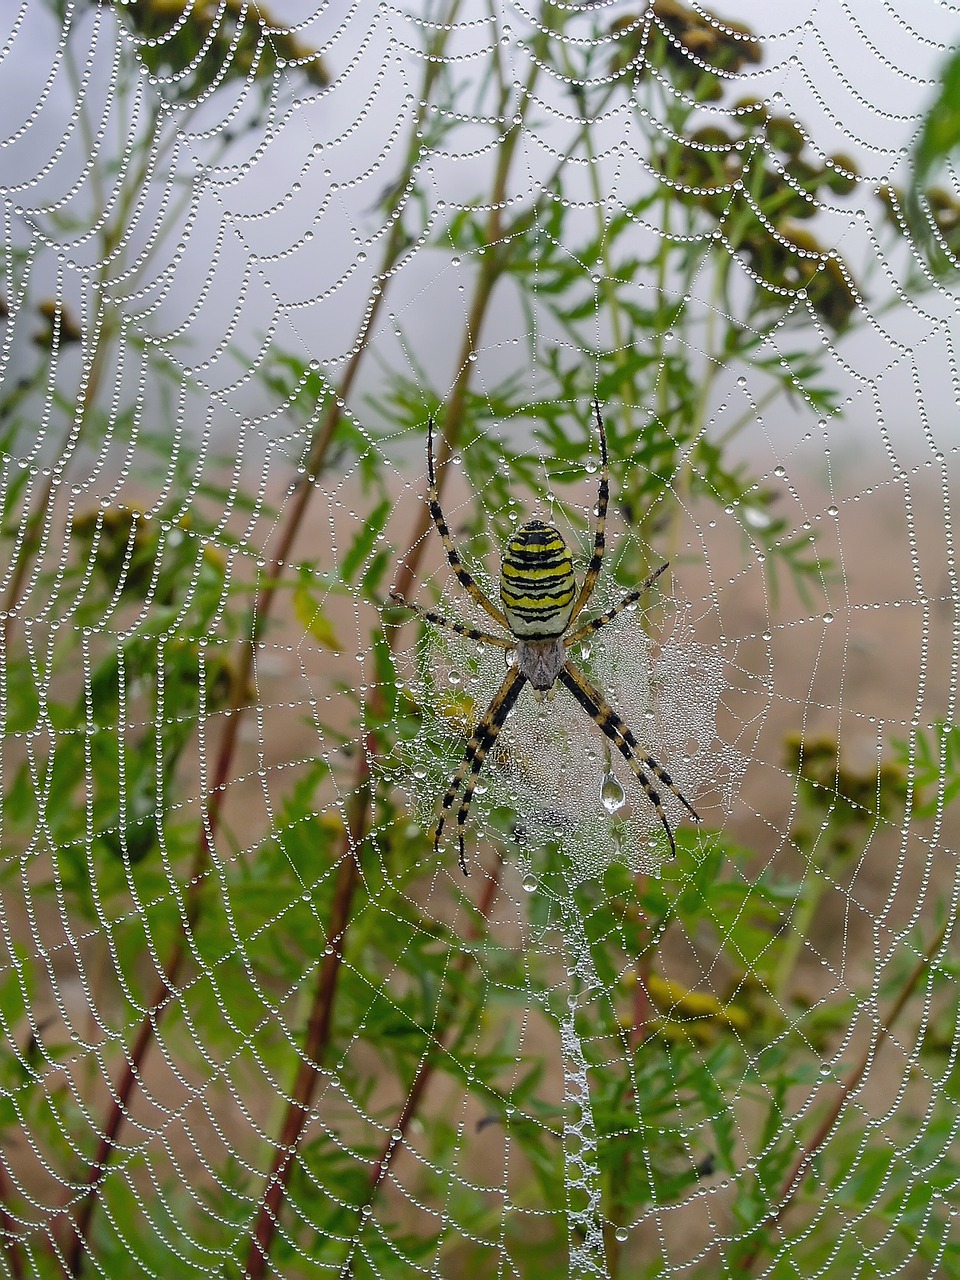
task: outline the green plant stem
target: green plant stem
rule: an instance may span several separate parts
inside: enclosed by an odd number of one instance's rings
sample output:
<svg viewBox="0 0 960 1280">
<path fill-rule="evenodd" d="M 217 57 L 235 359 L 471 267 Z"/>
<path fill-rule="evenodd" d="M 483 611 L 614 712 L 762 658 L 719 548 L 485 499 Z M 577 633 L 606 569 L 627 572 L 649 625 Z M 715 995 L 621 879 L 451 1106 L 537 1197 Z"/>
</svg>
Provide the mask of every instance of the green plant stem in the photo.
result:
<svg viewBox="0 0 960 1280">
<path fill-rule="evenodd" d="M 782 393 L 782 388 L 773 386 L 757 401 L 755 405 L 738 418 L 723 432 L 716 437 L 714 441 L 717 448 L 722 450 L 747 426 L 756 422 L 758 417 L 762 410 Z"/>
<path fill-rule="evenodd" d="M 822 862 L 812 856 L 804 873 L 798 895 L 799 903 L 791 922 L 789 934 L 783 941 L 776 967 L 771 977 L 769 990 L 774 1001 L 782 1008 L 786 1004 L 788 987 L 803 949 L 807 942 L 824 890 L 823 872 L 826 859 Z M 827 839 L 827 848 L 829 853 L 829 840 Z"/>
</svg>

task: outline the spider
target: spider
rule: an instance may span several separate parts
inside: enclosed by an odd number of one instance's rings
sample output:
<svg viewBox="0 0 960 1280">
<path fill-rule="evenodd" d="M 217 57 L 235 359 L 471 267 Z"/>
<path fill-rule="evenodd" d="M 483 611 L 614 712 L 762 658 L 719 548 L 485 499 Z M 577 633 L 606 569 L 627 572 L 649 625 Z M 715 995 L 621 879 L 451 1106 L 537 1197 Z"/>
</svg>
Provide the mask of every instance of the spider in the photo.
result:
<svg viewBox="0 0 960 1280">
<path fill-rule="evenodd" d="M 458 794 L 462 791 L 457 817 L 460 868 L 467 875 L 464 833 L 470 806 L 483 764 L 526 683 L 530 683 L 539 699 L 552 697 L 557 681 L 568 690 L 627 761 L 656 812 L 668 837 L 672 856 L 676 854 L 675 838 L 647 770 L 675 794 L 695 821 L 701 819 L 662 766 L 641 747 L 636 737 L 600 692 L 566 656 L 569 649 L 597 631 L 645 595 L 669 564 L 664 562 L 639 588 L 630 591 L 618 604 L 591 620 L 574 625 L 593 594 L 604 560 L 606 515 L 609 496 L 607 443 L 599 402 L 594 404 L 601 451 L 601 466 L 593 553 L 581 587 L 577 588 L 570 551 L 558 529 L 536 518 L 521 526 L 506 545 L 500 576 L 501 609 L 485 595 L 462 562 L 446 523 L 437 492 L 433 450 L 433 419 L 429 419 L 427 449 L 429 509 L 451 567 L 463 589 L 510 637 L 491 634 L 445 617 L 391 592 L 392 599 L 429 623 L 502 650 L 509 669 L 467 744 L 464 756 L 443 797 L 434 833 L 434 849 L 438 853 L 443 829 Z"/>
</svg>

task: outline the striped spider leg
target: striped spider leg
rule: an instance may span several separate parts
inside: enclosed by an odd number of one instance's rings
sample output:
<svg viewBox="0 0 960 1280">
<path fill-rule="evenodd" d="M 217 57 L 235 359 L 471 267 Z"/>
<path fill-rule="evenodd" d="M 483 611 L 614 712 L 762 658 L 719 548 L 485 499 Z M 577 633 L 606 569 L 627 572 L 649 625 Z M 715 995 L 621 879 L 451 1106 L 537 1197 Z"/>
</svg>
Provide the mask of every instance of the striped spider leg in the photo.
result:
<svg viewBox="0 0 960 1280">
<path fill-rule="evenodd" d="M 573 608 L 569 622 L 575 620 L 591 598 L 602 567 L 605 548 L 605 531 L 607 510 L 609 498 L 608 455 L 605 430 L 600 410 L 599 401 L 595 399 L 594 407 L 600 443 L 601 455 L 600 477 L 596 510 L 596 521 L 593 553 L 587 569 L 583 583 Z"/>
<path fill-rule="evenodd" d="M 426 621 L 438 627 L 452 631 L 466 638 L 508 651 L 512 651 L 516 647 L 515 642 L 447 618 L 433 610 L 427 609 L 415 602 L 408 602 L 399 592 L 391 591 L 390 598 L 402 607 L 409 610 Z"/>
<path fill-rule="evenodd" d="M 465 875 L 469 875 L 466 865 L 464 829 L 476 784 L 486 756 L 496 739 L 526 680 L 514 666 L 508 673 L 468 742 L 461 764 L 449 784 L 440 806 L 440 814 L 434 829 L 434 849 L 438 851 L 445 820 L 462 785 L 464 790 L 457 816 L 460 867 Z M 448 561 L 457 579 L 473 600 L 497 623 L 509 631 L 507 617 L 485 594 L 464 565 L 450 533 L 440 502 L 437 486 L 433 446 L 434 423 L 432 417 L 428 421 L 427 459 L 428 467 L 428 506 Z M 405 600 L 399 593 L 391 592 L 391 598 L 426 621 L 470 639 L 502 649 L 507 659 L 516 646 L 516 641 L 488 633 L 447 618 L 434 611 Z"/>
<path fill-rule="evenodd" d="M 440 815 L 434 829 L 434 847 L 437 852 L 446 818 L 454 802 L 457 792 L 466 778 L 466 785 L 457 817 L 460 866 L 465 876 L 469 875 L 466 865 L 464 829 L 471 801 L 482 766 L 526 679 L 514 666 L 508 673 L 470 739 L 460 767 L 452 779 L 443 798 Z M 502 649 L 507 660 L 516 643 L 449 619 L 416 603 L 406 601 L 398 592 L 390 592 L 391 599 L 435 626 L 452 631 L 466 638 Z"/>
<path fill-rule="evenodd" d="M 670 774 L 649 754 L 645 753 L 630 729 L 599 692 L 573 664 L 568 662 L 558 677 L 625 758 L 653 805 L 669 839 L 672 857 L 676 855 L 675 839 L 660 802 L 660 796 L 651 784 L 644 770 L 644 765 L 675 794 L 696 822 L 702 820 L 676 786 Z M 603 627 L 641 599 L 670 564 L 665 561 L 638 588 L 631 590 L 616 605 L 566 635 L 563 646 L 568 649 Z"/>
<path fill-rule="evenodd" d="M 568 649 L 605 625 L 636 603 L 644 596 L 657 579 L 669 566 L 669 562 L 664 562 L 654 573 L 649 576 L 641 586 L 628 592 L 619 603 L 597 617 L 588 621 L 572 632 L 567 634 L 564 639 L 564 647 Z"/>
<path fill-rule="evenodd" d="M 676 844 L 672 830 L 662 807 L 660 796 L 647 775 L 644 766 L 674 793 L 695 821 L 699 822 L 700 818 L 673 781 L 670 775 L 651 755 L 644 752 L 631 730 L 607 702 L 603 696 L 571 662 L 567 662 L 557 677 L 625 758 L 654 808 L 668 837 L 672 856 L 676 857 Z"/>
<path fill-rule="evenodd" d="M 483 608 L 491 618 L 504 628 L 509 630 L 509 624 L 505 615 L 482 591 L 464 565 L 450 535 L 440 503 L 436 482 L 433 448 L 433 418 L 428 420 L 428 502 L 431 515 L 440 537 L 449 563 L 459 582 L 475 602 Z"/>
<path fill-rule="evenodd" d="M 461 785 L 463 792 L 457 814 L 457 829 L 460 866 L 465 876 L 469 875 L 466 864 L 465 843 L 465 826 L 475 788 L 486 757 L 496 740 L 526 681 L 526 677 L 517 667 L 511 666 L 469 741 L 460 766 L 450 782 L 441 802 L 440 813 L 434 831 L 434 849 L 438 852 L 444 825 Z"/>
</svg>

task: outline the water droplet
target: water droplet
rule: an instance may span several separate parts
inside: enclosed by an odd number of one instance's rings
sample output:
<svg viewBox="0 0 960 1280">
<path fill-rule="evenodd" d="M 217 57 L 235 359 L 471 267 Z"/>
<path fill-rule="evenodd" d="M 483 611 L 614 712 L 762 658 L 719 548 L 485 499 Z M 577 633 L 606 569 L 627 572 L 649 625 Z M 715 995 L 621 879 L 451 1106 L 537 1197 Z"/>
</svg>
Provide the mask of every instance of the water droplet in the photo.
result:
<svg viewBox="0 0 960 1280">
<path fill-rule="evenodd" d="M 600 799 L 605 809 L 611 814 L 616 813 L 623 805 L 625 801 L 625 792 L 619 781 L 613 773 L 606 773 L 603 778 L 600 789 Z"/>
<path fill-rule="evenodd" d="M 530 872 L 522 879 L 522 886 L 524 890 L 529 893 L 535 891 L 537 882 L 535 878 Z"/>
</svg>

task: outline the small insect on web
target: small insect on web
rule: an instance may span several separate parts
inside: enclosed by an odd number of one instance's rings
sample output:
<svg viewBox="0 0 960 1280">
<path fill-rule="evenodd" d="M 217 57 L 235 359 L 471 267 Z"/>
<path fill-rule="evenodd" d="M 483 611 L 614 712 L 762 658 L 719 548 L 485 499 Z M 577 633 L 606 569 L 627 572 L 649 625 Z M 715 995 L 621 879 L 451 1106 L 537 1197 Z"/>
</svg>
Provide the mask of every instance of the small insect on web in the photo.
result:
<svg viewBox="0 0 960 1280">
<path fill-rule="evenodd" d="M 507 544 L 500 571 L 501 608 L 488 598 L 465 567 L 454 544 L 439 501 L 433 453 L 433 419 L 429 420 L 427 449 L 429 509 L 454 574 L 466 592 L 510 637 L 490 634 L 406 600 L 394 591 L 390 598 L 433 625 L 504 651 L 509 664 L 507 673 L 470 738 L 461 763 L 445 791 L 434 831 L 434 847 L 438 852 L 445 821 L 460 793 L 457 821 L 460 866 L 466 876 L 465 827 L 473 795 L 485 760 L 526 683 L 530 683 L 539 699 L 551 696 L 557 681 L 567 689 L 626 760 L 660 819 L 675 857 L 676 847 L 673 832 L 648 772 L 674 793 L 694 820 L 701 820 L 662 765 L 642 748 L 633 733 L 601 693 L 568 658 L 566 652 L 640 600 L 668 566 L 665 562 L 639 587 L 627 593 L 619 603 L 587 622 L 573 625 L 593 595 L 603 563 L 609 486 L 607 444 L 599 403 L 594 404 L 601 449 L 601 466 L 593 553 L 578 591 L 570 550 L 557 528 L 536 519 L 522 525 Z"/>
</svg>

